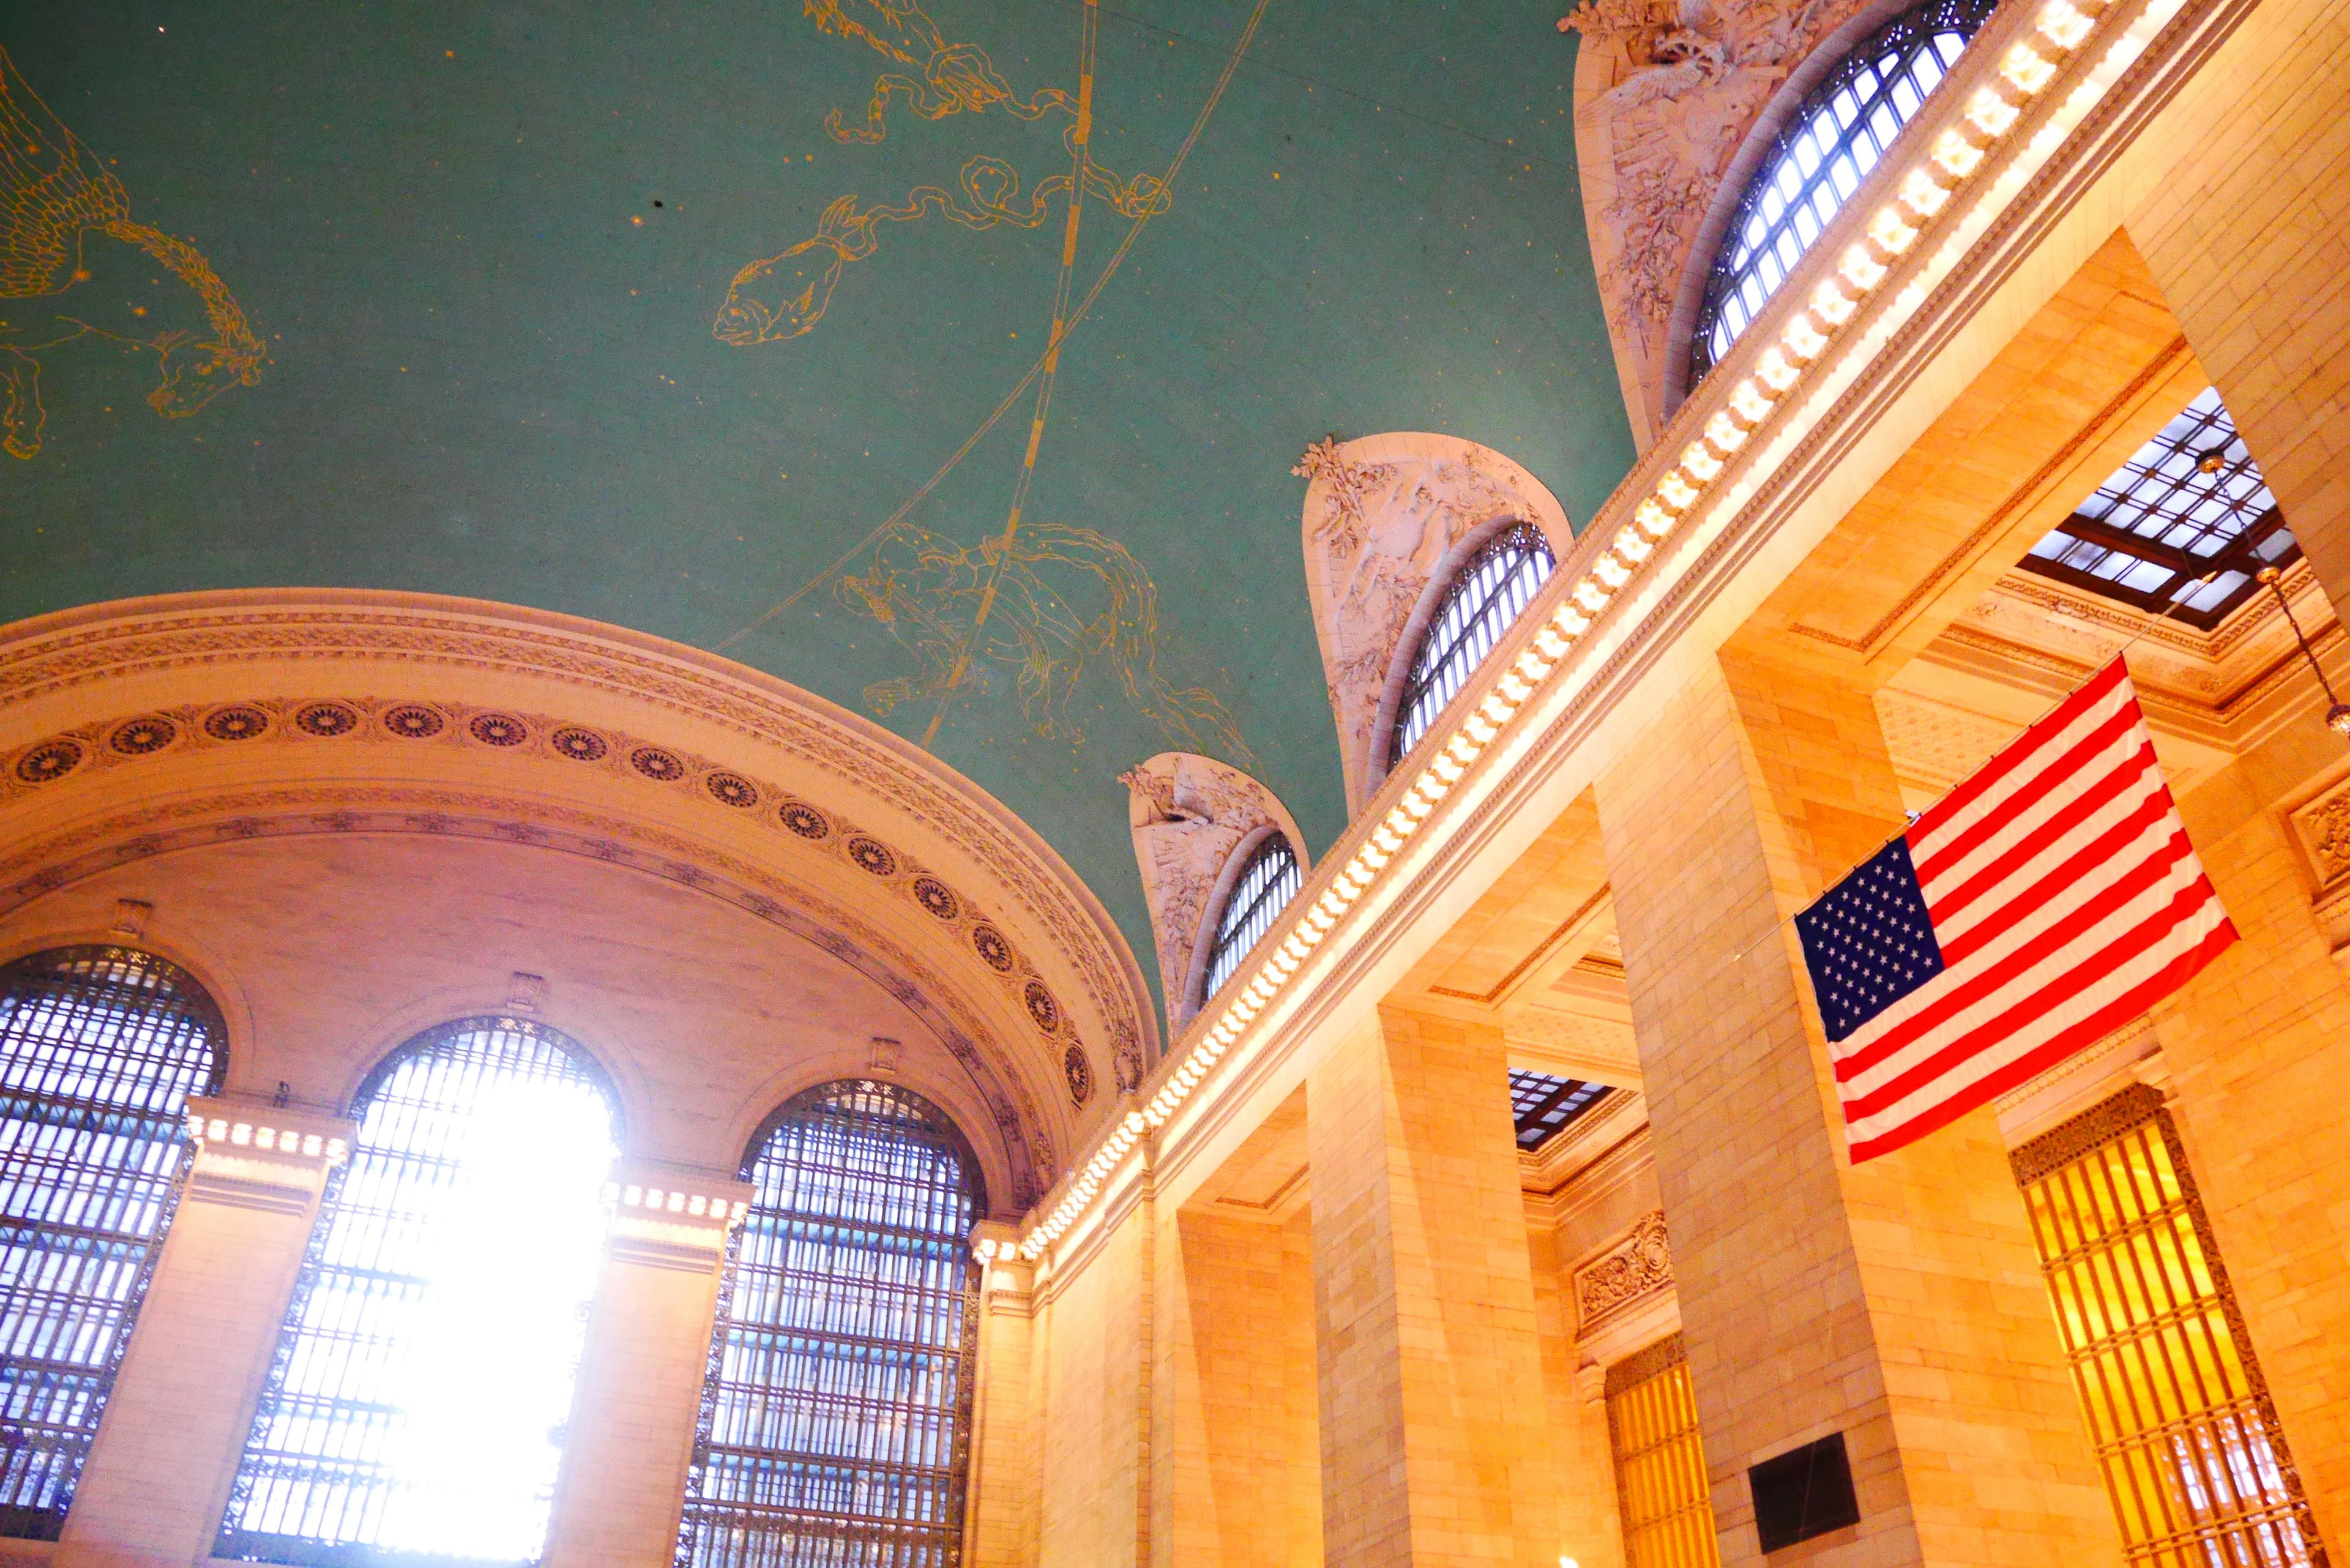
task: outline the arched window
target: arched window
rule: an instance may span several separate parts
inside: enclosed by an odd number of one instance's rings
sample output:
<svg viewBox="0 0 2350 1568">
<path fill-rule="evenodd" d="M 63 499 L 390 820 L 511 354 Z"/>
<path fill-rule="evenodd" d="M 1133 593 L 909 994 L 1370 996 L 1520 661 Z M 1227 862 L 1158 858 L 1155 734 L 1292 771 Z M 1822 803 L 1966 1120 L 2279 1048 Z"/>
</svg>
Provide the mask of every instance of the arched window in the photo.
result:
<svg viewBox="0 0 2350 1568">
<path fill-rule="evenodd" d="M 183 1101 L 216 1088 L 224 1064 L 224 1032 L 213 1002 L 185 971 L 151 954 L 117 947 L 78 947 L 42 952 L 0 969 L 0 1534 L 57 1540 L 187 1173 Z"/>
<path fill-rule="evenodd" d="M 1244 957 L 1267 932 L 1281 911 L 1302 888 L 1303 873 L 1295 853 L 1284 836 L 1274 830 L 1258 843 L 1234 880 L 1221 909 L 1206 961 L 1201 995 L 1202 1002 L 1212 997 L 1233 975 Z"/>
<path fill-rule="evenodd" d="M 1689 384 L 1693 387 L 1746 328 L 1860 185 L 1995 8 L 1996 0 L 1926 0 L 1888 21 L 1854 48 L 1806 95 L 1782 130 L 1741 201 L 1714 263 L 1691 341 Z"/>
<path fill-rule="evenodd" d="M 920 1096 L 887 1084 L 845 1080 L 795 1096 L 754 1139 L 743 1173 L 756 1192 L 732 1244 L 681 1530 L 678 1568 L 778 1568 L 804 1563 L 849 1568 L 944 1568 L 959 1559 L 968 1466 L 977 1298 L 969 1233 L 983 1201 L 974 1160 L 950 1119 Z"/>
<path fill-rule="evenodd" d="M 1555 568 L 1555 559 L 1546 537 L 1535 525 L 1520 522 L 1496 534 L 1459 570 L 1436 609 L 1417 650 L 1399 701 L 1390 734 L 1388 765 L 1392 768 L 1409 753 L 1525 607 Z"/>
<path fill-rule="evenodd" d="M 600 1190 L 617 1150 L 611 1092 L 576 1044 L 551 1029 L 508 1018 L 476 1018 L 442 1026 L 400 1047 L 370 1075 L 354 1100 L 359 1129 L 349 1160 L 332 1177 L 214 1551 L 219 1557 L 335 1567 L 431 1555 L 517 1564 L 539 1557 L 607 1224 Z"/>
</svg>

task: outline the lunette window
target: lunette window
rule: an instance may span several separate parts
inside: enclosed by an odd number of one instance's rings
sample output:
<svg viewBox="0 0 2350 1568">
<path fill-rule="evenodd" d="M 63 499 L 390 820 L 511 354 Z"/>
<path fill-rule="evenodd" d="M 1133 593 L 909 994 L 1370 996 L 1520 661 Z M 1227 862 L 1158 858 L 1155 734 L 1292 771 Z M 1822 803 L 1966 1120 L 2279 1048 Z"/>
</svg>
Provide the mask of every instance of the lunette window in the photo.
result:
<svg viewBox="0 0 2350 1568">
<path fill-rule="evenodd" d="M 676 1557 L 678 1568 L 948 1568 L 959 1559 L 969 1455 L 977 1297 L 969 1232 L 983 1204 L 975 1163 L 949 1117 L 920 1096 L 893 1085 L 857 1079 L 823 1085 L 788 1101 L 754 1140 L 743 1172 L 755 1194 L 731 1246 Z"/>
<path fill-rule="evenodd" d="M 1546 537 L 1533 524 L 1519 522 L 1497 533 L 1458 571 L 1437 608 L 1415 653 L 1397 709 L 1389 742 L 1388 765 L 1392 768 L 1412 750 L 1530 602 L 1555 567 L 1555 558 Z"/>
<path fill-rule="evenodd" d="M 2020 562 L 2026 570 L 2208 631 L 2258 591 L 2257 574 L 2263 566 L 2290 565 L 2302 553 L 2215 388 L 2199 395 Z"/>
<path fill-rule="evenodd" d="M 1751 324 L 1866 179 L 1993 11 L 1997 0 L 1929 0 L 1891 19 L 1856 47 L 1802 100 L 1742 196 L 1712 266 L 1690 346 L 1690 386 L 1694 386 Z"/>
<path fill-rule="evenodd" d="M 608 1220 L 600 1192 L 616 1152 L 616 1114 L 608 1085 L 573 1041 L 529 1021 L 478 1017 L 439 1027 L 403 1045 L 372 1073 L 353 1103 L 359 1128 L 348 1163 L 333 1173 L 215 1547 L 216 1556 L 337 1567 L 424 1559 L 521 1564 L 539 1558 Z"/>
<path fill-rule="evenodd" d="M 1302 888 L 1304 871 L 1286 836 L 1276 831 L 1262 839 L 1233 882 L 1220 912 L 1202 981 L 1201 1001 L 1213 997 L 1232 976 L 1246 955 L 1269 930 L 1285 905 Z"/>
<path fill-rule="evenodd" d="M 190 1168 L 183 1125 L 185 1098 L 216 1089 L 224 1064 L 224 1032 L 213 1002 L 186 972 L 151 954 L 118 947 L 73 947 L 23 958 L 0 971 L 0 1535 L 57 1540 Z"/>
</svg>

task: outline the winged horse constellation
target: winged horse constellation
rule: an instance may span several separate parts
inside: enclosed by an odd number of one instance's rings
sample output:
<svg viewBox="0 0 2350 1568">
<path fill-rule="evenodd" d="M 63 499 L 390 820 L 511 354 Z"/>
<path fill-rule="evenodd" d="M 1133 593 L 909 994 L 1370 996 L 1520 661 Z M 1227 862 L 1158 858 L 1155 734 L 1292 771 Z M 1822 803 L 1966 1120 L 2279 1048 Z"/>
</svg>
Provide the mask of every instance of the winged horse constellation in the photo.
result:
<svg viewBox="0 0 2350 1568">
<path fill-rule="evenodd" d="M 134 220 L 125 187 L 50 111 L 0 49 L 0 448 L 23 460 L 40 452 L 46 415 L 41 398 L 42 354 L 79 339 L 109 343 L 127 353 L 156 355 L 159 380 L 146 400 L 161 417 L 181 418 L 195 413 L 229 387 L 255 385 L 268 361 L 265 348 L 228 289 L 192 244 Z M 210 333 L 186 329 L 144 332 L 136 319 L 103 321 L 87 314 L 68 314 L 52 302 L 91 278 L 84 251 L 92 232 L 140 250 L 185 284 L 203 308 Z"/>
</svg>

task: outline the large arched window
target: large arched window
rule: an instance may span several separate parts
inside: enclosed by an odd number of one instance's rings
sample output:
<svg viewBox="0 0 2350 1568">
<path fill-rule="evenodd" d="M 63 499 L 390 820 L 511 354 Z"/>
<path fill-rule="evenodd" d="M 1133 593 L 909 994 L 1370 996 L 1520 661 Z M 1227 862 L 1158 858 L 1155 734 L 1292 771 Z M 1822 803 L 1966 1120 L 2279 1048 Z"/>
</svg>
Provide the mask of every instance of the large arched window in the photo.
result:
<svg viewBox="0 0 2350 1568">
<path fill-rule="evenodd" d="M 1528 604 L 1555 568 L 1555 559 L 1546 536 L 1535 525 L 1519 522 L 1492 535 L 1458 571 L 1430 619 L 1399 699 L 1390 734 L 1388 764 L 1392 768 L 1414 747 Z"/>
<path fill-rule="evenodd" d="M 428 1557 L 519 1564 L 540 1556 L 607 1221 L 600 1191 L 618 1148 L 610 1089 L 575 1044 L 551 1029 L 508 1018 L 476 1018 L 442 1026 L 400 1047 L 371 1075 L 355 1098 L 358 1138 L 328 1189 L 224 1518 L 216 1556 L 336 1567 Z"/>
<path fill-rule="evenodd" d="M 946 1568 L 959 1559 L 968 1466 L 977 1298 L 969 1233 L 984 1199 L 971 1152 L 946 1115 L 916 1095 L 876 1081 L 840 1081 L 808 1090 L 787 1102 L 753 1141 L 743 1173 L 756 1192 L 732 1245 L 681 1531 L 678 1568 Z"/>
<path fill-rule="evenodd" d="M 1220 911 L 1204 965 L 1201 999 L 1204 1005 L 1233 975 L 1243 960 L 1270 929 L 1283 909 L 1302 888 L 1303 871 L 1295 851 L 1284 834 L 1274 830 L 1258 841 L 1232 882 Z"/>
<path fill-rule="evenodd" d="M 224 1064 L 224 1033 L 213 1002 L 183 971 L 146 952 L 111 947 L 77 947 L 39 953 L 0 969 L 0 1534 L 57 1540 L 182 1186 L 186 1170 L 184 1099 L 216 1089 Z"/>
<path fill-rule="evenodd" d="M 1995 8 L 1996 0 L 1926 0 L 1888 21 L 1846 55 L 1794 110 L 1741 199 L 1711 271 L 1691 341 L 1689 382 L 1693 387 L 1754 319 L 1859 186 Z"/>
</svg>

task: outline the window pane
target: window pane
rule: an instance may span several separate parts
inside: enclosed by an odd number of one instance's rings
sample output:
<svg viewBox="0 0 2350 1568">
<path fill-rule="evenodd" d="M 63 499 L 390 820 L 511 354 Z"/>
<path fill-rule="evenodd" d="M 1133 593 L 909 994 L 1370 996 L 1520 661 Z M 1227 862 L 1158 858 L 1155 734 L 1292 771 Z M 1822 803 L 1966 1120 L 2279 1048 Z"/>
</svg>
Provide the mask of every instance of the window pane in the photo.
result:
<svg viewBox="0 0 2350 1568">
<path fill-rule="evenodd" d="M 223 1525 L 216 1555 L 265 1562 L 341 1565 L 428 1555 L 505 1564 L 530 1562 L 540 1554 L 607 1222 L 600 1190 L 617 1150 L 610 1093 L 574 1044 L 551 1029 L 503 1018 L 470 1020 L 436 1029 L 394 1054 L 357 1096 L 358 1136 L 348 1162 L 333 1175 Z"/>
<path fill-rule="evenodd" d="M 165 961 L 126 948 L 75 948 L 36 954 L 0 970 L 0 1535 L 57 1540 L 187 1172 L 183 1101 L 216 1086 L 223 1035 L 214 1006 L 190 977 Z"/>
<path fill-rule="evenodd" d="M 1555 564 L 1548 541 L 1537 527 L 1521 522 L 1498 534 L 1461 567 L 1430 622 L 1401 694 L 1390 738 L 1389 766 L 1399 763 L 1414 747 L 1546 580 Z"/>
<path fill-rule="evenodd" d="M 1776 291 L 1795 265 L 1941 80 L 1947 67 L 1994 8 L 1995 0 L 1927 0 L 1888 22 L 1854 49 L 1796 109 L 1745 194 L 1727 231 L 1735 238 L 1716 257 L 1691 342 L 1690 386 L 1694 386 L 1728 348 L 1760 307 L 1747 286 L 1759 279 L 1764 299 Z M 1725 302 L 1748 293 L 1748 306 L 1734 325 L 1726 318 Z"/>
<path fill-rule="evenodd" d="M 779 1568 L 804 1563 L 839 1568 L 944 1568 L 958 1557 L 967 1474 L 977 1282 L 967 1244 L 979 1201 L 966 1151 L 946 1116 L 917 1096 L 889 1085 L 855 1081 L 830 1084 L 794 1098 L 757 1142 L 746 1175 L 756 1193 L 733 1244 L 681 1532 L 678 1568 Z"/>
<path fill-rule="evenodd" d="M 1270 929 L 1282 909 L 1302 887 L 1303 869 L 1284 836 L 1275 832 L 1263 841 L 1235 880 L 1220 914 L 1207 961 L 1201 995 L 1202 1002 L 1213 996 L 1233 975 L 1243 960 Z"/>
</svg>

